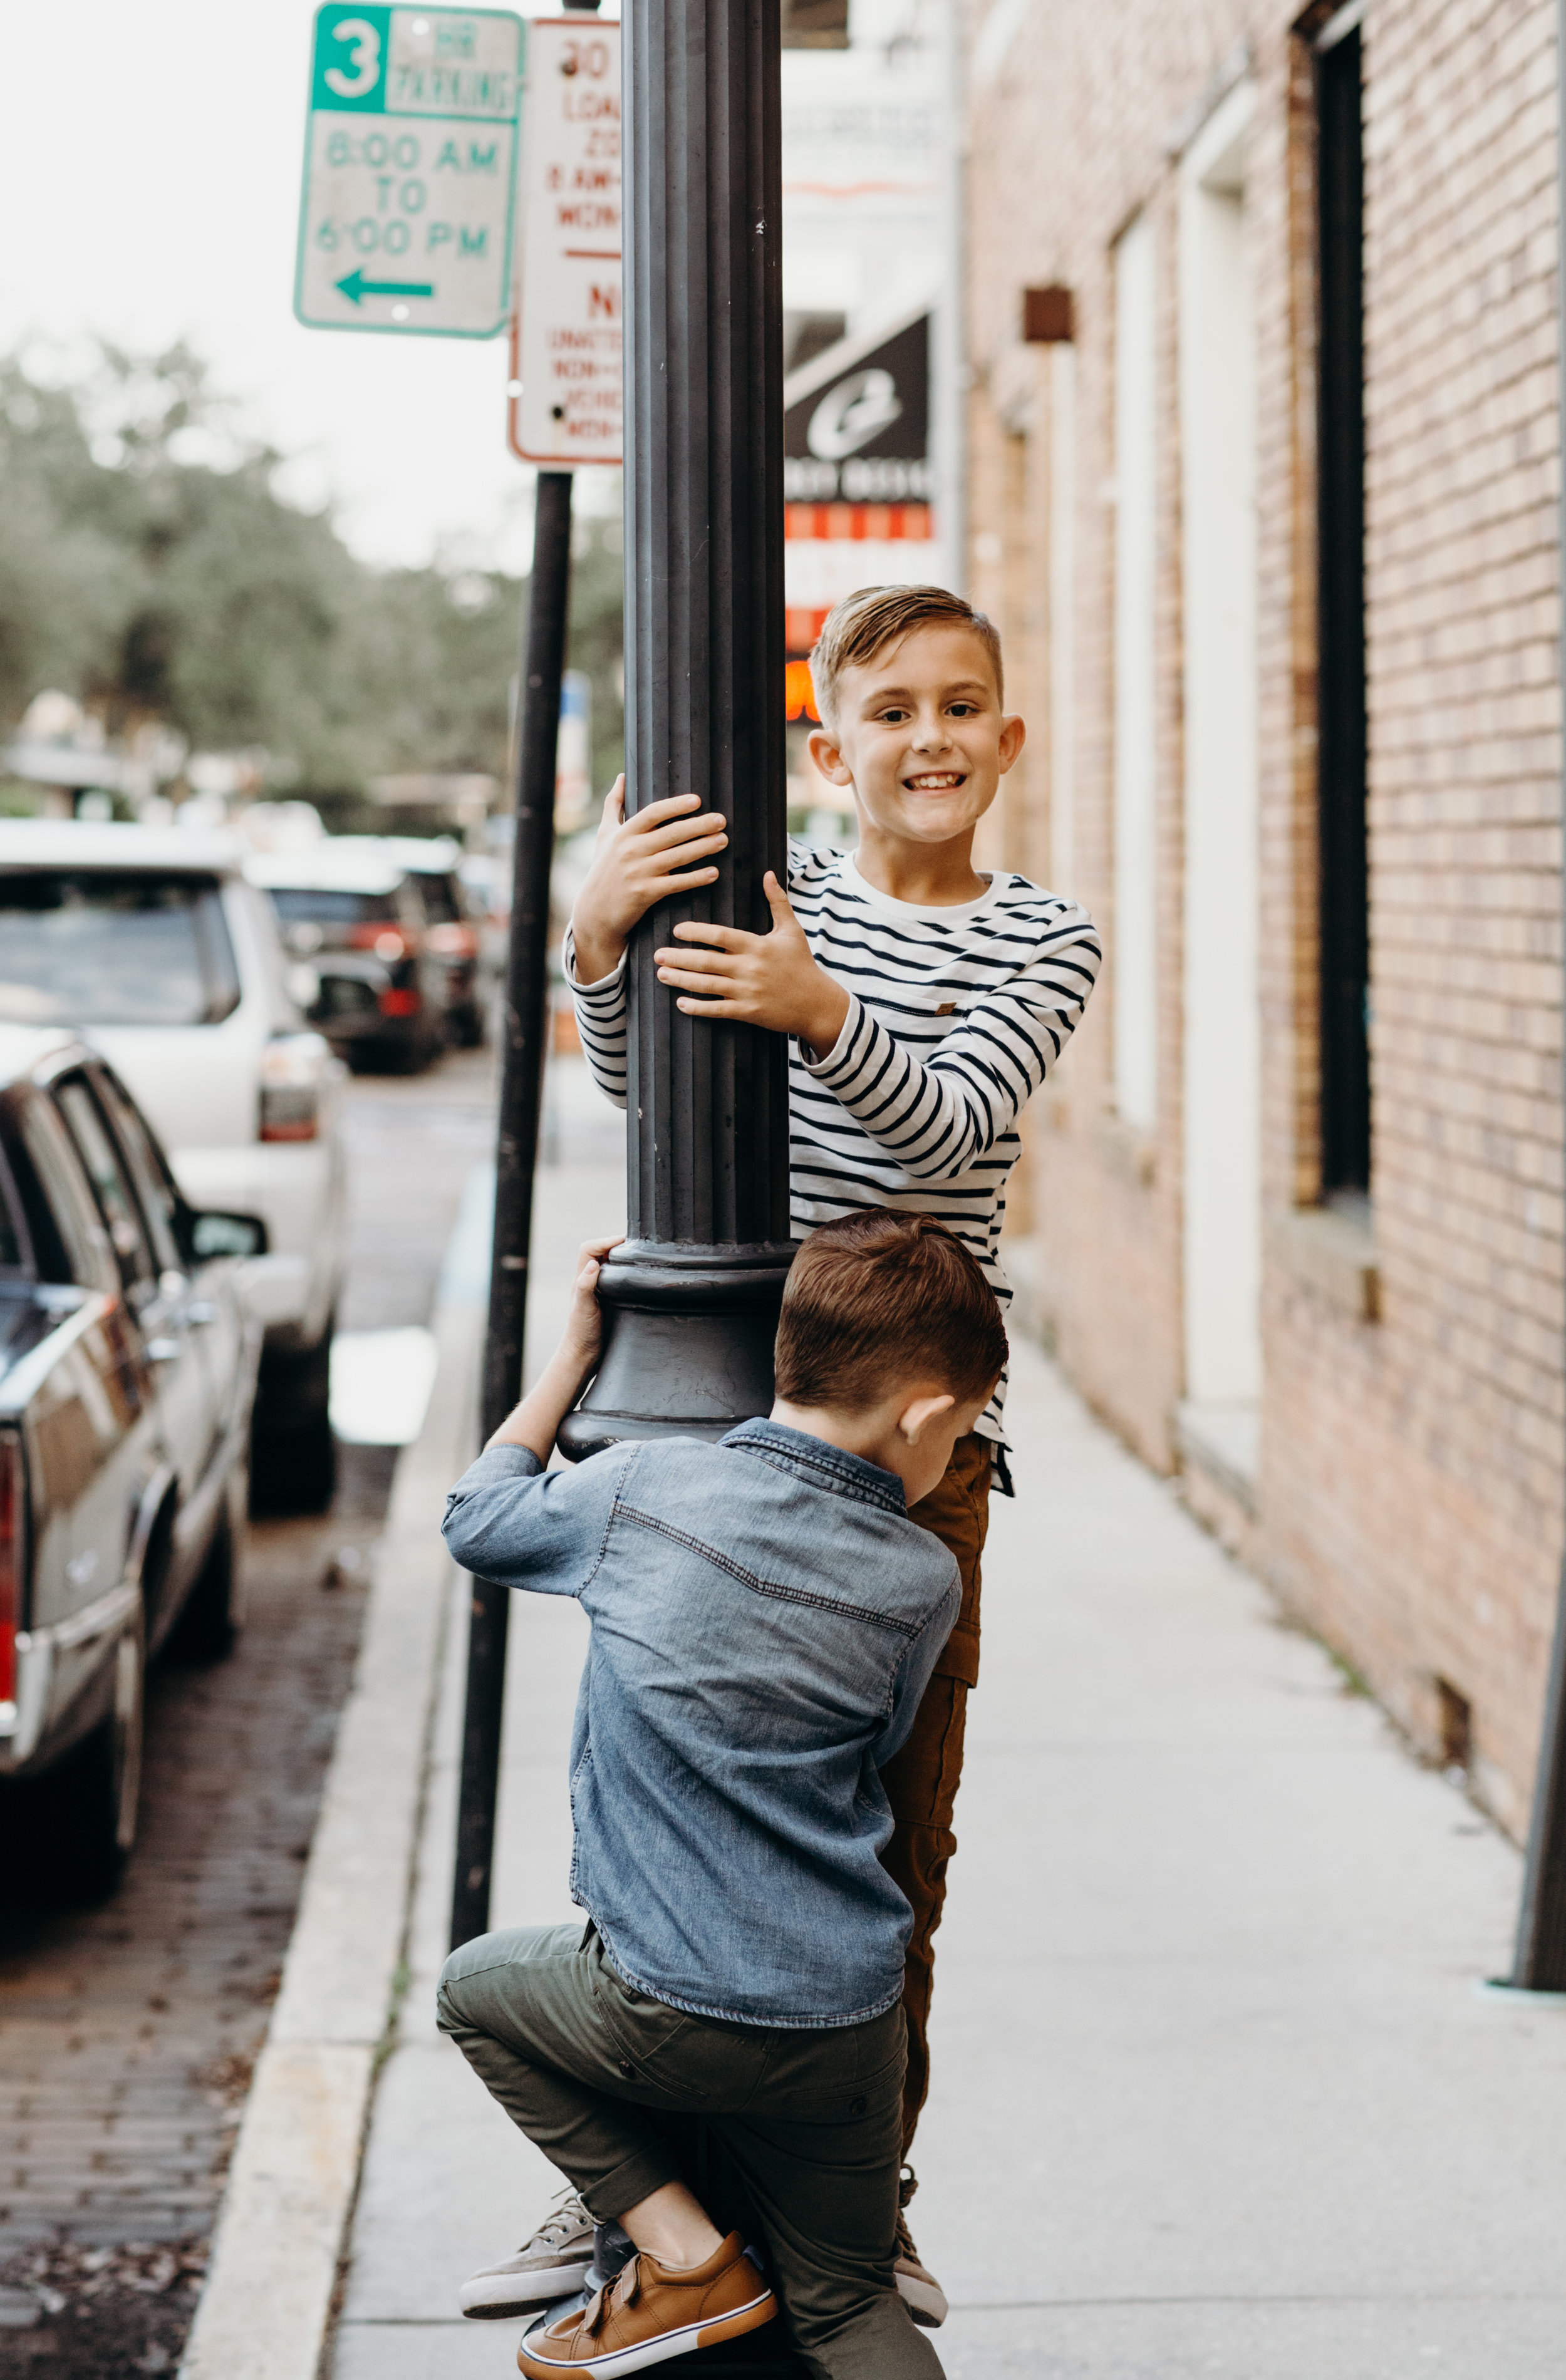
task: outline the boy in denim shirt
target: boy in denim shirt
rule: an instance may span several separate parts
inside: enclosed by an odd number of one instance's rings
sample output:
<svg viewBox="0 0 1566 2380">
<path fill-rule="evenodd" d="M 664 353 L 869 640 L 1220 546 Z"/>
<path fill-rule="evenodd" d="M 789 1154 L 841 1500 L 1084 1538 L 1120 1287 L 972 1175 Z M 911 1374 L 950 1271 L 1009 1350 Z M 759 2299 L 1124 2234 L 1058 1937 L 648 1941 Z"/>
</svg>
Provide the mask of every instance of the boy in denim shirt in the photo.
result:
<svg viewBox="0 0 1566 2380">
<path fill-rule="evenodd" d="M 722 2240 L 686 2184 L 658 2116 L 701 2113 L 735 2162 L 757 2208 L 793 2343 L 822 2380 L 903 2380 L 941 2369 L 894 2287 L 905 2031 L 901 1998 L 911 1908 L 880 1860 L 893 1824 L 880 1770 L 904 1742 L 960 1606 L 956 1562 L 906 1512 L 933 1488 L 987 1402 L 1006 1357 L 999 1308 L 977 1262 L 937 1221 L 872 1209 L 817 1232 L 797 1255 L 783 1302 L 773 1412 L 711 1444 L 681 1437 L 620 1444 L 571 1471 L 545 1471 L 556 1431 L 598 1354 L 597 1246 L 587 1250 L 565 1336 L 541 1379 L 452 1492 L 444 1533 L 455 1559 L 487 1579 L 580 1598 L 593 1625 L 572 1743 L 573 1891 L 590 1925 L 489 1934 L 452 1955 L 440 1984 L 440 2019 L 507 2112 L 565 2174 L 597 2220 L 620 2222 L 639 2252 L 610 2291 L 527 2337 L 517 2359 L 527 2374 L 625 2374 L 767 2323 L 778 2305 L 737 2232 Z"/>
</svg>

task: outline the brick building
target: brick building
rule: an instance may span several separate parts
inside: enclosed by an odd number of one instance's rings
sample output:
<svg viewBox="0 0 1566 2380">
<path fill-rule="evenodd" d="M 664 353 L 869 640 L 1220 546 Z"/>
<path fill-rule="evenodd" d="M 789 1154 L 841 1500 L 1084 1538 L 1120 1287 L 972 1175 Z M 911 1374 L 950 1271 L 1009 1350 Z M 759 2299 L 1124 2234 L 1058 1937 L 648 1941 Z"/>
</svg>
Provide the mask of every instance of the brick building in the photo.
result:
<svg viewBox="0 0 1566 2380">
<path fill-rule="evenodd" d="M 1358 1673 L 1426 1751 L 1466 1765 L 1479 1795 L 1514 1833 L 1524 1828 L 1556 1598 L 1563 1510 L 1560 586 L 1555 26 L 1547 0 L 1372 0 L 1299 12 L 1269 0 L 968 0 L 969 585 L 1001 622 L 1030 742 L 992 823 L 992 853 L 1086 902 L 1105 927 L 1110 965 L 1088 1023 L 1036 1113 L 1008 1244 L 1030 1314 L 1092 1402 Z"/>
</svg>

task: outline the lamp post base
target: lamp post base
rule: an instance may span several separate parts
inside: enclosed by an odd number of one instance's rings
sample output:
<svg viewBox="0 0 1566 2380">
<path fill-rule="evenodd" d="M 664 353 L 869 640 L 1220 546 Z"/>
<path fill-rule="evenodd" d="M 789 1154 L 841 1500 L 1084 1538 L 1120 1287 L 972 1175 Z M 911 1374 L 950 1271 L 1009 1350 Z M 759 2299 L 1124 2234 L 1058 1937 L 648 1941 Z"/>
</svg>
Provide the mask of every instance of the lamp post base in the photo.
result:
<svg viewBox="0 0 1566 2380">
<path fill-rule="evenodd" d="M 625 1439 L 689 1435 L 716 1441 L 741 1422 L 770 1411 L 773 1399 L 773 1344 L 783 1286 L 796 1248 L 793 1243 L 709 1246 L 674 1243 L 626 1242 L 614 1251 L 600 1271 L 599 1294 L 607 1331 L 599 1370 L 577 1409 L 566 1417 L 557 1437 L 560 1451 L 577 1462 Z"/>
</svg>

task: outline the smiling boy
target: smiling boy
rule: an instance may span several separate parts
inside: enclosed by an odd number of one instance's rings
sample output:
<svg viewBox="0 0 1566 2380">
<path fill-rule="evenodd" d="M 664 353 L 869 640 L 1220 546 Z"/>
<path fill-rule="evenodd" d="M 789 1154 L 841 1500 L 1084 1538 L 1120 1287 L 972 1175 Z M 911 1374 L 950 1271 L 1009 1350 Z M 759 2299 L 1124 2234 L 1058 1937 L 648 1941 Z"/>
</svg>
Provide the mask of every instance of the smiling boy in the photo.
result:
<svg viewBox="0 0 1566 2380">
<path fill-rule="evenodd" d="M 686 1014 L 735 1020 L 791 1036 L 791 1209 L 795 1235 L 871 1206 L 937 1217 L 974 1252 L 1003 1310 L 1013 1295 L 999 1257 L 1006 1179 L 1021 1150 L 1017 1119 L 1074 1029 L 1101 963 L 1099 938 L 1083 909 L 1014 873 L 974 868 L 974 832 L 1025 745 L 1025 722 L 1005 710 L 1000 639 L 991 623 L 956 594 L 928 586 L 864 589 L 832 610 L 811 659 L 821 726 L 808 739 L 816 767 L 854 794 L 860 834 L 854 854 L 790 844 L 788 890 L 766 877 L 773 929 L 763 936 L 696 922 L 678 925 L 656 959 Z M 963 1606 L 907 1742 L 884 1772 L 897 1828 L 884 1861 L 915 1912 L 904 1997 L 908 2030 L 904 2152 L 929 2086 L 927 2034 L 936 1932 L 944 1900 L 968 1693 L 978 1676 L 980 1571 L 992 1470 L 1007 1493 L 1002 1384 L 937 1488 L 912 1512 L 958 1560 Z M 625 954 L 630 931 L 659 900 L 716 880 L 726 822 L 691 794 L 651 804 L 625 821 L 622 783 L 609 798 L 592 867 L 576 903 L 566 956 L 584 1046 L 600 1087 L 623 1106 L 626 1087 Z M 904 2224 L 898 2283 L 918 2319 L 938 2325 L 947 2309 L 940 2286 L 919 2261 Z"/>
</svg>

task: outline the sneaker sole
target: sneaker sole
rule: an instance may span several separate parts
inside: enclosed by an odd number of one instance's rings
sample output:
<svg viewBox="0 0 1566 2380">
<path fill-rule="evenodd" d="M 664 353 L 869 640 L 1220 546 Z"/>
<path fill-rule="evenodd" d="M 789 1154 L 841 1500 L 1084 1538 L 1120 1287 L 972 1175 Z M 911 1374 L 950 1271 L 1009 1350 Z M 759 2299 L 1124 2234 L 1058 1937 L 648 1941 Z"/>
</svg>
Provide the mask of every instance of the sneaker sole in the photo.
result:
<svg viewBox="0 0 1566 2380">
<path fill-rule="evenodd" d="M 592 2268 L 590 2253 L 576 2264 L 564 2265 L 536 2274 L 504 2277 L 492 2285 L 494 2293 L 477 2297 L 473 2302 L 467 2302 L 467 2289 L 464 2290 L 461 2310 L 466 2317 L 480 2319 L 504 2319 L 570 2295 L 583 2287 Z"/>
<path fill-rule="evenodd" d="M 775 2317 L 779 2306 L 770 2289 L 747 2304 L 722 2317 L 686 2325 L 639 2344 L 595 2356 L 561 2361 L 532 2352 L 525 2339 L 517 2350 L 517 2367 L 532 2380 L 553 2380 L 556 2374 L 593 2375 L 593 2380 L 613 2380 L 684 2354 L 717 2345 L 759 2327 Z"/>
<path fill-rule="evenodd" d="M 938 2285 L 922 2283 L 900 2272 L 895 2276 L 897 2291 L 908 2308 L 915 2323 L 920 2327 L 938 2328 L 943 2325 L 949 2312 L 949 2302 Z"/>
</svg>

